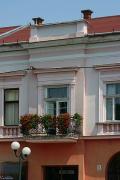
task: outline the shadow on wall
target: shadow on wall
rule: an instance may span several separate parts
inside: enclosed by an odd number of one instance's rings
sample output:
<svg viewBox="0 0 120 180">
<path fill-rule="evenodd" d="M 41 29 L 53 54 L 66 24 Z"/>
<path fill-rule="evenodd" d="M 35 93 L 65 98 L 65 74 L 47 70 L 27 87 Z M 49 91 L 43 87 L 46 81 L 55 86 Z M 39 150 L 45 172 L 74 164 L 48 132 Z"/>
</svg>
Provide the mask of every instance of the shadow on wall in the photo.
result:
<svg viewBox="0 0 120 180">
<path fill-rule="evenodd" d="M 96 135 L 97 132 L 96 123 L 99 119 L 99 77 L 97 73 L 94 69 L 91 68 L 86 70 L 86 85 L 85 89 L 86 97 L 86 115 L 87 113 L 86 121 L 87 135 Z"/>
<path fill-rule="evenodd" d="M 86 140 L 85 145 L 86 152 L 85 159 L 85 172 L 86 176 L 90 178 L 90 180 L 94 179 L 98 179 L 98 180 L 102 178 L 104 179 L 108 177 L 108 173 L 107 169 L 108 169 L 109 162 L 111 162 L 112 156 L 114 159 L 114 155 L 118 152 L 120 151 L 119 140 L 115 139 L 98 139 L 96 140 Z M 120 161 L 119 159 L 119 163 L 120 165 Z M 114 167 L 116 167 L 115 165 Z M 115 177 L 114 179 L 116 179 Z M 108 180 L 107 178 L 106 180 Z"/>
<path fill-rule="evenodd" d="M 81 161 L 83 156 L 83 145 L 81 141 L 77 142 L 79 143 L 50 143 L 42 144 L 44 143 L 35 144 L 31 146 L 32 152 L 31 157 L 32 161 L 37 161 L 38 164 L 45 165 L 66 165 L 70 163 L 71 164 L 80 164 Z"/>
</svg>

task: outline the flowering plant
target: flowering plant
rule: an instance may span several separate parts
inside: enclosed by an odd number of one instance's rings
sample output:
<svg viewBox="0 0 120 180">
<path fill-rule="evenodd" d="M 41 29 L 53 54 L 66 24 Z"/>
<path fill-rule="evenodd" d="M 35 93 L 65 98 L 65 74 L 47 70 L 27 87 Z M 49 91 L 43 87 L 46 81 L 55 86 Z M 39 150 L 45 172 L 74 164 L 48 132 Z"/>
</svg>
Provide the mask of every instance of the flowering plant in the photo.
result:
<svg viewBox="0 0 120 180">
<path fill-rule="evenodd" d="M 29 130 L 32 129 L 36 129 L 38 126 L 39 121 L 40 123 L 40 117 L 36 114 L 26 114 L 22 116 L 21 116 L 20 120 L 21 128 L 21 133 L 26 134 L 24 135 L 29 135 Z"/>
<path fill-rule="evenodd" d="M 70 113 L 63 113 L 65 114 L 61 114 L 57 116 L 57 122 L 58 130 L 59 134 L 67 134 L 67 132 L 70 122 L 70 118 L 71 118 L 69 114 Z"/>
</svg>

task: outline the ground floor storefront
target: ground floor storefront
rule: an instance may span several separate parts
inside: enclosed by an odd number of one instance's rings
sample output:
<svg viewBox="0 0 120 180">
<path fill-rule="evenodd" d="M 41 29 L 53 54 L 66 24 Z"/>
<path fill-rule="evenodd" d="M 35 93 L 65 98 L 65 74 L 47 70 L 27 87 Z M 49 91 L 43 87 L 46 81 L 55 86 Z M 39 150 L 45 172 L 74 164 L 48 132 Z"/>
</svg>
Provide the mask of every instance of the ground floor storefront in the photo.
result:
<svg viewBox="0 0 120 180">
<path fill-rule="evenodd" d="M 28 160 L 23 162 L 22 173 L 22 180 L 63 180 L 69 179 L 70 180 L 115 180 L 120 179 L 120 141 L 119 137 L 115 138 L 108 138 L 104 139 L 100 138 L 86 138 L 73 141 L 63 141 L 59 142 L 55 141 L 50 141 L 46 142 L 42 141 L 20 141 L 21 147 L 27 146 L 31 148 L 32 154 L 26 159 Z M 0 180 L 5 179 L 9 180 L 10 179 L 18 180 L 18 159 L 14 155 L 10 147 L 11 141 L 0 141 Z"/>
</svg>

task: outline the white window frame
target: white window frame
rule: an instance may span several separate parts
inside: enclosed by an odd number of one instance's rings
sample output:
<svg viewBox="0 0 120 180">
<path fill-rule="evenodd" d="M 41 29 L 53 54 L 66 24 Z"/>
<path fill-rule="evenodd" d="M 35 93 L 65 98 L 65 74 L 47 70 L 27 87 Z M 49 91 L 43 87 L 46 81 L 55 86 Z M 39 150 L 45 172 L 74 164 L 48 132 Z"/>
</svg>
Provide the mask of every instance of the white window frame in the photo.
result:
<svg viewBox="0 0 120 180">
<path fill-rule="evenodd" d="M 120 83 L 120 72 L 118 71 L 108 71 L 104 72 L 106 71 L 101 72 L 103 71 L 99 72 L 99 122 L 120 122 L 120 120 L 110 120 L 110 121 L 106 119 L 106 88 L 107 86 L 105 85 L 115 83 Z"/>
<path fill-rule="evenodd" d="M 106 94 L 104 98 L 105 102 L 105 112 L 106 110 L 106 105 L 107 107 L 106 102 L 107 98 L 111 98 L 112 100 L 112 120 L 107 119 L 107 112 L 105 113 L 105 117 L 106 121 L 112 121 L 112 122 L 116 121 L 120 122 L 120 120 L 116 120 L 115 117 L 115 98 L 118 98 L 116 97 L 120 98 L 120 95 L 110 95 L 112 96 L 107 95 L 107 85 L 112 84 L 120 84 L 120 82 L 110 82 L 112 83 L 108 82 L 110 83 L 106 83 Z"/>
<path fill-rule="evenodd" d="M 5 88 L 4 91 L 4 125 L 6 126 L 18 126 L 19 124 L 19 93 L 20 95 L 19 91 L 20 92 L 19 88 Z M 6 109 L 6 104 L 11 104 L 12 103 L 17 103 L 18 105 L 18 121 L 17 119 L 18 123 L 16 124 L 14 123 L 13 125 L 12 123 L 9 125 L 7 124 L 7 120 L 5 119 Z M 9 91 L 10 90 L 18 90 L 18 100 L 8 101 L 5 100 L 5 91 Z"/>
<path fill-rule="evenodd" d="M 21 94 L 22 90 L 23 86 L 22 88 L 21 81 L 21 77 L 19 77 L 16 79 L 13 78 L 13 77 L 9 79 L 12 80 L 10 82 L 8 78 L 7 80 L 6 78 L 6 81 L 3 81 L 1 78 L 0 83 L 0 108 L 1 106 L 0 111 L 0 116 L 1 122 L 0 120 L 0 125 L 2 126 L 6 125 L 4 123 L 4 89 L 19 89 L 19 119 L 22 114 L 22 97 L 23 95 Z"/>
<path fill-rule="evenodd" d="M 45 89 L 45 96 L 44 94 L 45 98 L 44 97 L 45 106 L 44 104 L 45 110 L 46 115 L 47 113 L 47 102 L 50 102 L 55 101 L 56 103 L 56 115 L 57 115 L 61 114 L 59 112 L 59 103 L 62 102 L 67 102 L 67 112 L 71 112 L 69 111 L 70 107 L 69 109 L 70 104 L 69 106 L 70 102 L 69 104 L 70 98 L 69 99 L 70 94 L 70 92 L 69 94 L 70 90 L 69 85 L 55 85 L 51 86 L 47 86 L 43 89 Z M 61 88 L 62 87 L 66 87 L 67 89 L 67 97 L 65 98 L 47 98 L 47 89 L 50 88 Z"/>
</svg>

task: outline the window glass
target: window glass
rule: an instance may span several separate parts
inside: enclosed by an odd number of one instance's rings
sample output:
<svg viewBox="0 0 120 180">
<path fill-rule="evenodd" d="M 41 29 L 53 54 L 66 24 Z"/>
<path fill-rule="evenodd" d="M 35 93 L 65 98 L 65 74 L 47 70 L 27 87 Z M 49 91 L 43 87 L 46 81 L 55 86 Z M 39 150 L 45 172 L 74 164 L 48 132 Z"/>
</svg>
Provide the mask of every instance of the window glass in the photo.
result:
<svg viewBox="0 0 120 180">
<path fill-rule="evenodd" d="M 5 101 L 18 101 L 19 97 L 19 93 L 18 89 L 10 89 L 12 90 L 8 89 L 10 90 L 5 90 Z"/>
<path fill-rule="evenodd" d="M 120 96 L 120 83 L 116 84 L 116 94 L 119 94 Z"/>
<path fill-rule="evenodd" d="M 18 103 L 7 103 L 5 106 L 5 113 L 6 111 L 5 116 L 5 121 L 6 119 L 5 124 L 6 125 L 18 125 L 19 123 L 18 118 L 19 120 L 19 107 Z"/>
<path fill-rule="evenodd" d="M 113 107 L 112 98 L 107 98 L 106 101 L 106 116 L 107 120 L 112 120 L 113 114 Z"/>
<path fill-rule="evenodd" d="M 59 114 L 62 114 L 67 112 L 67 102 L 59 102 Z"/>
<path fill-rule="evenodd" d="M 18 180 L 19 176 L 18 178 L 19 172 L 19 167 L 18 163 L 14 162 L 2 162 L 4 163 L 0 163 L 0 180 Z M 22 180 L 27 180 L 27 162 L 23 162 L 22 165 Z"/>
<path fill-rule="evenodd" d="M 68 88 L 67 86 L 63 87 L 59 87 L 60 86 L 56 87 L 48 87 L 47 90 L 47 98 L 45 99 L 46 103 L 46 112 L 47 114 L 56 115 L 62 114 L 67 112 L 68 108 Z"/>
<path fill-rule="evenodd" d="M 120 83 L 115 83 L 111 84 L 107 84 L 107 89 L 106 89 L 107 91 L 106 94 L 107 92 L 106 97 L 106 119 L 109 120 L 120 120 Z"/>
<path fill-rule="evenodd" d="M 115 120 L 120 120 L 120 98 L 115 98 Z"/>
<path fill-rule="evenodd" d="M 116 93 L 115 84 L 108 84 L 107 87 L 107 94 L 108 96 L 113 95 L 117 94 Z"/>
<path fill-rule="evenodd" d="M 56 115 L 56 102 L 52 102 L 54 101 L 50 102 L 47 102 L 47 114 Z"/>
<path fill-rule="evenodd" d="M 62 98 L 67 97 L 67 87 L 60 87 L 58 88 L 48 88 L 47 91 L 47 98 Z"/>
<path fill-rule="evenodd" d="M 5 89 L 4 108 L 4 117 L 5 125 L 18 125 L 19 123 L 19 89 Z"/>
</svg>

